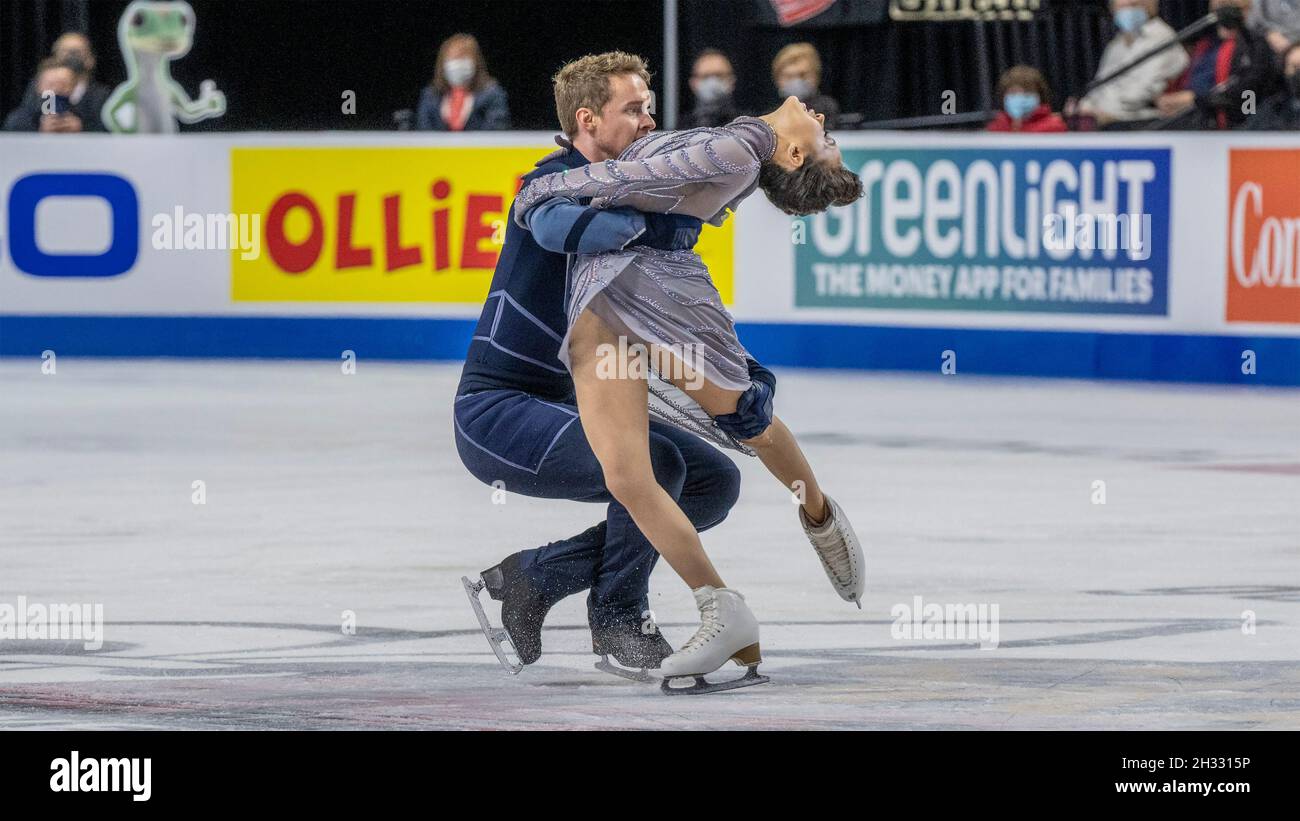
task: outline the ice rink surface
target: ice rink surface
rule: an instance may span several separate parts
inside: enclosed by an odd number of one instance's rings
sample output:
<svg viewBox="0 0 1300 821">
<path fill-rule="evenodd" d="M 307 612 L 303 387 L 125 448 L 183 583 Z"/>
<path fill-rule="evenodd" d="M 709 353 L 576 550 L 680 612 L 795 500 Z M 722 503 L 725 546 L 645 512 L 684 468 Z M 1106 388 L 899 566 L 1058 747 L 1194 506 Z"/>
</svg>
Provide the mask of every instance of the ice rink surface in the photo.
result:
<svg viewBox="0 0 1300 821">
<path fill-rule="evenodd" d="M 89 650 L 76 640 L 0 639 L 0 728 L 418 728 L 1087 729 L 1300 728 L 1300 391 L 782 370 L 776 408 L 798 435 L 824 484 L 852 516 L 865 547 L 870 578 L 862 612 L 836 598 L 798 527 L 789 495 L 753 460 L 741 458 L 745 488 L 729 520 L 703 538 L 724 579 L 745 593 L 761 622 L 767 685 L 710 696 L 675 697 L 594 671 L 582 597 L 568 599 L 550 613 L 541 660 L 513 679 L 491 657 L 459 582 L 512 552 L 576 533 L 602 517 L 599 506 L 506 496 L 502 505 L 463 469 L 452 445 L 450 412 L 458 365 L 360 363 L 352 376 L 332 362 L 125 361 L 59 358 L 55 375 L 42 375 L 39 360 L 0 359 L 0 603 L 101 603 L 105 622 L 103 647 Z M 998 605 L 997 647 L 969 638 L 910 640 L 893 636 L 894 607 L 922 603 Z M 653 607 L 669 641 L 680 645 L 698 621 L 686 586 L 661 562 L 650 588 Z M 344 633 L 345 610 L 355 614 L 355 635 Z M 205 504 L 194 504 L 195 481 L 204 482 Z"/>
</svg>

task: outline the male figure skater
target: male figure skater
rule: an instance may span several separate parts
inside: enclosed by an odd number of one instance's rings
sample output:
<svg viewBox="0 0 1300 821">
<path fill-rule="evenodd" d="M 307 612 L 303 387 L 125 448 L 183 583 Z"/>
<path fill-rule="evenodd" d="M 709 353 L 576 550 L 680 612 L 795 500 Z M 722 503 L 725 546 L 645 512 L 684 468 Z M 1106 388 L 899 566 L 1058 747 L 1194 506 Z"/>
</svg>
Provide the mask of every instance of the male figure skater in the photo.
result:
<svg viewBox="0 0 1300 821">
<path fill-rule="evenodd" d="M 455 439 L 461 460 L 477 479 L 524 495 L 608 504 L 604 521 L 575 536 L 510 555 L 466 585 L 495 653 L 515 673 L 541 656 L 541 624 L 549 608 L 566 596 L 586 590 L 594 654 L 602 656 L 600 669 L 641 678 L 674 651 L 659 633 L 648 607 L 648 580 L 659 555 L 607 488 L 619 478 L 605 474 L 586 440 L 575 402 L 573 382 L 557 355 L 566 328 L 567 254 L 615 250 L 637 244 L 668 250 L 693 248 L 702 224 L 699 219 L 621 209 L 592 209 L 585 203 L 556 198 L 531 217 L 532 232 L 517 227 L 511 207 L 505 239 L 487 299 L 469 349 L 455 401 Z M 645 60 L 620 51 L 583 57 L 564 66 L 553 79 L 557 113 L 566 138 L 524 180 L 618 157 L 629 144 L 654 129 Z M 722 522 L 739 495 L 739 471 L 727 456 L 694 435 L 652 420 L 648 436 L 655 476 L 700 532 Z M 489 628 L 476 594 L 483 589 L 502 604 L 502 622 L 520 662 L 516 665 L 502 654 L 500 633 Z M 639 675 L 609 665 L 608 655 L 626 668 L 641 668 Z"/>
</svg>

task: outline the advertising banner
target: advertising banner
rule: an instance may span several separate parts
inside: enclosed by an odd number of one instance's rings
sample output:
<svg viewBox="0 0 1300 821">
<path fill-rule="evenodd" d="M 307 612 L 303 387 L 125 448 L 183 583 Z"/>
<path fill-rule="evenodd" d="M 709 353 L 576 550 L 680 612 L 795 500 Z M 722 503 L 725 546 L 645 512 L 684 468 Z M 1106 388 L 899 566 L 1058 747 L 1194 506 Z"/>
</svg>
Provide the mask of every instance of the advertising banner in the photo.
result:
<svg viewBox="0 0 1300 821">
<path fill-rule="evenodd" d="M 508 210 L 522 179 L 542 153 L 537 148 L 234 148 L 231 157 L 232 212 L 253 215 L 263 227 L 264 247 L 254 259 L 241 252 L 231 254 L 232 298 L 237 301 L 474 303 L 484 300 L 505 234 Z M 706 228 L 699 251 L 708 262 L 726 302 L 731 297 L 731 223 L 719 228 Z"/>
<path fill-rule="evenodd" d="M 856 205 L 811 218 L 807 238 L 795 245 L 796 306 L 814 307 L 1166 315 L 1168 304 L 1171 175 L 1169 150 L 1113 149 L 850 149 L 843 152 L 847 163 L 861 172 L 866 194 Z"/>
<path fill-rule="evenodd" d="M 721 228 L 705 226 L 697 246 L 748 350 L 770 366 L 900 369 L 935 368 L 941 353 L 961 347 L 965 372 L 1300 385 L 1300 148 L 1286 135 L 1079 135 L 903 134 L 882 132 L 839 135 L 844 158 L 863 179 L 865 196 L 853 205 L 802 218 L 786 216 L 756 191 Z M 520 181 L 553 146 L 550 133 L 372 134 L 0 135 L 0 355 L 199 356 L 337 357 L 342 349 L 389 359 L 455 359 L 463 356 L 491 283 Z"/>
<path fill-rule="evenodd" d="M 1300 324 L 1300 150 L 1233 149 L 1230 154 L 1226 319 L 1230 322 L 1270 322 Z"/>
</svg>

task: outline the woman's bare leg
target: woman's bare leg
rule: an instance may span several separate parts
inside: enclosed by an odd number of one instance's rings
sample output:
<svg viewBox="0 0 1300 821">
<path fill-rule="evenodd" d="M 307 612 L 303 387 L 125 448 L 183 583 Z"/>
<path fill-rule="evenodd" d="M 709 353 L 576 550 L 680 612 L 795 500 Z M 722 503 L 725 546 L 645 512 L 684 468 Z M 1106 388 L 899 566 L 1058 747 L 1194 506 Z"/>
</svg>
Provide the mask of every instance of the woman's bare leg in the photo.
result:
<svg viewBox="0 0 1300 821">
<path fill-rule="evenodd" d="M 584 311 L 571 328 L 569 351 L 581 423 L 587 439 L 601 465 L 608 490 L 628 511 L 638 528 L 692 590 L 706 584 L 718 588 L 726 587 L 705 553 L 697 531 L 675 501 L 655 479 L 649 450 L 648 383 L 626 359 L 630 358 L 626 345 L 620 347 L 617 335 L 591 311 Z"/>
<path fill-rule="evenodd" d="M 760 436 L 742 442 L 754 450 L 767 469 L 787 488 L 800 496 L 804 513 L 814 525 L 822 522 L 828 512 L 824 495 L 809 464 L 792 433 L 779 417 L 774 416 L 771 424 Z M 667 359 L 671 354 L 657 347 L 653 351 L 656 363 L 663 365 L 659 370 L 660 375 L 673 374 L 669 381 L 692 397 L 709 415 L 714 417 L 735 412 L 741 392 L 724 388 L 710 382 L 675 356 L 671 365 Z"/>
</svg>

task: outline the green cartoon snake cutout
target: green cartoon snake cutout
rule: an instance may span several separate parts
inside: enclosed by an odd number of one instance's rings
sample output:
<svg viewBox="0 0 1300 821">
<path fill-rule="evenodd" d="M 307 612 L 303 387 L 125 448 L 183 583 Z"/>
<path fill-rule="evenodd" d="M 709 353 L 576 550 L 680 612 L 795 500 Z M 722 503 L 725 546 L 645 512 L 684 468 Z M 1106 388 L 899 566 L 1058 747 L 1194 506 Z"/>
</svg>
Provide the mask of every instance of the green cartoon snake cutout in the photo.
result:
<svg viewBox="0 0 1300 821">
<path fill-rule="evenodd" d="M 201 82 L 199 98 L 192 100 L 170 73 L 170 63 L 188 53 L 192 44 L 196 16 L 189 4 L 183 1 L 135 0 L 126 9 L 119 21 L 118 39 L 128 72 L 128 80 L 117 87 L 104 105 L 101 116 L 109 130 L 118 133 L 176 133 L 178 128 L 177 122 L 191 124 L 223 115 L 226 110 L 226 99 L 212 80 Z"/>
</svg>

